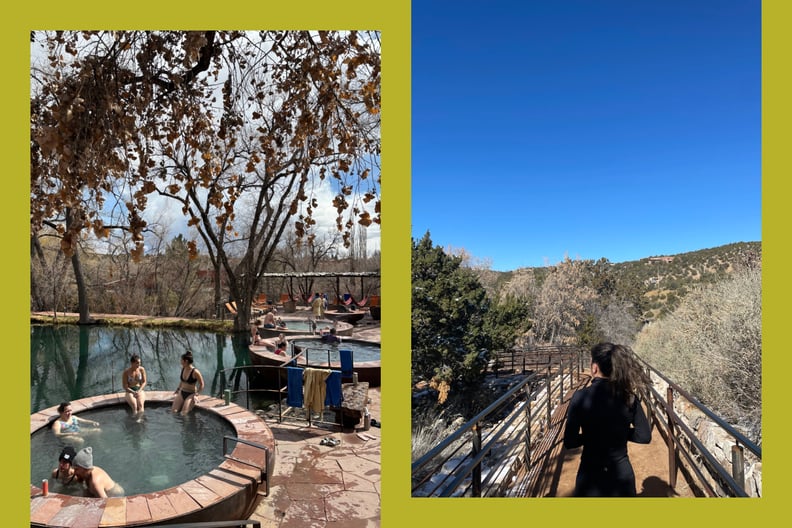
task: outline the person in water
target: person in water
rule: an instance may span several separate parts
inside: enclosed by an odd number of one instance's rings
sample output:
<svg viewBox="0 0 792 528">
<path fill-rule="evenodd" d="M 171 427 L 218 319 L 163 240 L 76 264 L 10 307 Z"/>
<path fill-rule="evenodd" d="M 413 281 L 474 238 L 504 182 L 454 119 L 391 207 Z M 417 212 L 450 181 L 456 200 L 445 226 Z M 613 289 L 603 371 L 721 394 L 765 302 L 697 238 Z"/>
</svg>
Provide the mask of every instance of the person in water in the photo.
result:
<svg viewBox="0 0 792 528">
<path fill-rule="evenodd" d="M 628 457 L 627 442 L 649 444 L 651 439 L 651 430 L 638 395 L 646 393 L 651 381 L 628 347 L 610 343 L 600 343 L 591 348 L 591 385 L 576 392 L 570 401 L 563 441 L 564 447 L 568 449 L 583 446 L 573 497 L 636 497 L 635 475 Z"/>
<path fill-rule="evenodd" d="M 77 478 L 85 482 L 89 496 L 102 498 L 123 496 L 125 494 L 124 490 L 118 483 L 113 480 L 105 470 L 93 464 L 92 447 L 85 447 L 78 452 L 74 457 L 73 465 Z"/>
<path fill-rule="evenodd" d="M 178 387 L 175 392 L 175 396 L 171 411 L 175 413 L 180 412 L 183 416 L 190 412 L 194 406 L 198 395 L 205 385 L 202 375 L 198 369 L 193 366 L 194 359 L 192 353 L 189 351 L 181 356 L 181 363 L 180 382 Z"/>
<path fill-rule="evenodd" d="M 78 444 L 82 444 L 83 440 L 81 433 L 84 432 L 82 428 L 88 426 L 99 428 L 99 422 L 77 417 L 73 412 L 71 402 L 64 401 L 57 408 L 59 415 L 52 425 L 53 433 L 58 437 L 66 439 Z"/>
<path fill-rule="evenodd" d="M 73 464 L 73 460 L 77 453 L 75 449 L 71 446 L 65 446 L 62 450 L 59 456 L 58 465 L 52 472 L 51 477 L 52 482 L 63 488 L 72 484 L 75 484 L 83 482 L 77 476 Z"/>
<path fill-rule="evenodd" d="M 320 339 L 322 343 L 331 344 L 336 344 L 341 342 L 340 338 L 336 334 L 336 328 L 330 328 L 328 332 L 322 335 Z"/>
<path fill-rule="evenodd" d="M 145 368 L 141 366 L 141 357 L 137 354 L 133 354 L 130 359 L 130 366 L 122 372 L 122 384 L 127 402 L 135 415 L 144 412 L 145 397 L 144 388 L 147 382 L 147 377 Z"/>
</svg>

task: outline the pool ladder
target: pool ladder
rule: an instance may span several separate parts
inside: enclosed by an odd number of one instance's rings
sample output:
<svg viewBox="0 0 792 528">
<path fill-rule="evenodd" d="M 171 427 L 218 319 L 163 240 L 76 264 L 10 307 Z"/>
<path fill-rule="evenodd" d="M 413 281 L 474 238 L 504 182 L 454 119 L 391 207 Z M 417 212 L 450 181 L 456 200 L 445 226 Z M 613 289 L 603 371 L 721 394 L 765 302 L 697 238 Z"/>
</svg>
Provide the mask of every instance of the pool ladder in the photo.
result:
<svg viewBox="0 0 792 528">
<path fill-rule="evenodd" d="M 232 436 L 227 435 L 223 437 L 223 458 L 230 460 L 259 469 L 261 470 L 259 484 L 265 484 L 265 490 L 262 496 L 269 496 L 270 489 L 268 472 L 269 468 L 269 448 L 261 444 Z M 265 455 L 264 463 L 264 467 L 260 469 L 260 465 L 233 456 L 228 453 L 228 441 L 231 441 L 248 445 L 263 450 Z M 262 494 L 259 490 L 257 493 L 260 495 Z"/>
</svg>

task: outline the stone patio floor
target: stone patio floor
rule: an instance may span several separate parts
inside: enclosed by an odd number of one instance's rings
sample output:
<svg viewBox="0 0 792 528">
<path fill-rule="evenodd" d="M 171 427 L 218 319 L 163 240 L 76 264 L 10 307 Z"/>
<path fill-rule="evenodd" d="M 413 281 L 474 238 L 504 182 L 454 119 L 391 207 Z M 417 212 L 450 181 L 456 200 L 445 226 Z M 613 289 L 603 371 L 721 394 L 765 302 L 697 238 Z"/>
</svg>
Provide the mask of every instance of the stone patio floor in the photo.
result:
<svg viewBox="0 0 792 528">
<path fill-rule="evenodd" d="M 254 511 L 248 518 L 260 521 L 263 527 L 292 528 L 331 528 L 335 527 L 358 528 L 380 526 L 381 482 L 380 464 L 381 428 L 373 427 L 364 432 L 362 422 L 352 431 L 346 432 L 322 426 L 308 427 L 307 422 L 292 421 L 279 424 L 277 420 L 267 419 L 276 441 L 275 451 L 276 461 L 268 497 L 260 497 Z M 369 410 L 373 419 L 380 421 L 380 387 L 369 389 Z M 327 446 L 319 443 L 328 436 L 342 441 L 338 446 Z"/>
</svg>

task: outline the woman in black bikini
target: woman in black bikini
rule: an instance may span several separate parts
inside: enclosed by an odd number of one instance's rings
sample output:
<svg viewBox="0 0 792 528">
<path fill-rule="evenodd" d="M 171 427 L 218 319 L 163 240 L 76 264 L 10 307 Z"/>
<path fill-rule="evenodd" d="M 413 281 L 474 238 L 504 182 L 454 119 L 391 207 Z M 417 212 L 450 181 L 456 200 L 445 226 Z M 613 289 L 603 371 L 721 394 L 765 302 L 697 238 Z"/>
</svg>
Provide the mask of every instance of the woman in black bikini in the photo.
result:
<svg viewBox="0 0 792 528">
<path fill-rule="evenodd" d="M 174 401 L 172 407 L 172 413 L 181 412 L 184 416 L 191 411 L 195 404 L 197 396 L 204 386 L 204 381 L 200 371 L 193 366 L 193 354 L 189 351 L 181 356 L 181 363 L 182 367 L 180 375 L 180 380 L 179 387 L 174 391 L 175 395 Z"/>
<path fill-rule="evenodd" d="M 143 413 L 144 409 L 145 397 L 144 388 L 147 382 L 147 377 L 145 368 L 141 366 L 141 360 L 139 355 L 135 354 L 131 356 L 130 365 L 122 374 L 122 383 L 125 394 L 125 398 L 132 410 L 134 414 Z"/>
<path fill-rule="evenodd" d="M 73 467 L 73 459 L 76 454 L 76 450 L 70 446 L 64 447 L 59 456 L 58 466 L 53 471 L 51 476 L 52 482 L 64 487 L 71 484 L 81 483 L 82 482 L 77 476 Z"/>
</svg>

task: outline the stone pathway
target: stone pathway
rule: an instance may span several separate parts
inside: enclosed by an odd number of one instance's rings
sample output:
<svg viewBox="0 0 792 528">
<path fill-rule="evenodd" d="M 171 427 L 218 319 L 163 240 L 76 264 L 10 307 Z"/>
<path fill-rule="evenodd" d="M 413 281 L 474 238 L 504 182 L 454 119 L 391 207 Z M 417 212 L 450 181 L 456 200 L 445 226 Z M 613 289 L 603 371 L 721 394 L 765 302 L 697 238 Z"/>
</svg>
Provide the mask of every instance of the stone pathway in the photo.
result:
<svg viewBox="0 0 792 528">
<path fill-rule="evenodd" d="M 375 427 L 363 432 L 361 423 L 353 432 L 342 432 L 295 422 L 278 424 L 276 420 L 267 419 L 276 441 L 276 461 L 269 496 L 260 498 L 254 512 L 248 518 L 260 521 L 263 527 L 291 528 L 380 527 L 381 481 L 380 462 L 381 430 Z M 380 421 L 380 388 L 369 389 L 370 401 L 369 408 L 372 418 Z M 334 447 L 321 444 L 322 440 L 330 437 L 338 439 L 342 442 Z"/>
</svg>

